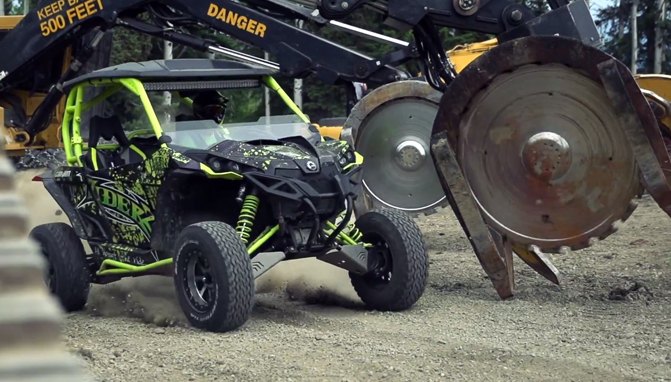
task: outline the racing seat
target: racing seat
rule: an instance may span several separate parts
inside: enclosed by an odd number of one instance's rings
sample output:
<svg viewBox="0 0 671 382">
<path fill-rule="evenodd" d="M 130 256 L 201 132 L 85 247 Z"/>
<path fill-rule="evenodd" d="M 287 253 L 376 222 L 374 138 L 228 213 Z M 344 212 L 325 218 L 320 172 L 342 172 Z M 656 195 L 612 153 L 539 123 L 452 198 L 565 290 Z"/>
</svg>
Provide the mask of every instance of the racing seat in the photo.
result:
<svg viewBox="0 0 671 382">
<path fill-rule="evenodd" d="M 98 141 L 102 138 L 106 140 L 116 139 L 122 149 L 131 146 L 123 130 L 123 127 L 118 117 L 114 115 L 110 117 L 95 116 L 90 119 L 89 148 L 88 152 L 82 156 L 82 160 L 86 166 L 96 171 L 103 170 L 112 167 L 118 166 L 124 164 L 119 155 L 109 150 L 97 150 Z"/>
<path fill-rule="evenodd" d="M 157 138 L 152 136 L 153 137 L 135 137 L 130 140 L 128 146 L 122 149 L 120 155 L 125 164 L 138 163 L 145 160 L 160 148 L 160 143 Z"/>
<path fill-rule="evenodd" d="M 159 148 L 160 144 L 155 137 L 146 138 L 144 137 L 139 137 L 129 140 L 118 117 L 114 115 L 110 117 L 93 116 L 90 121 L 89 151 L 81 157 L 84 164 L 96 171 L 103 170 L 112 167 L 122 166 L 128 164 L 139 163 L 145 160 Z M 98 150 L 97 147 L 100 138 L 107 140 L 116 139 L 120 147 L 119 151 L 103 150 Z"/>
</svg>

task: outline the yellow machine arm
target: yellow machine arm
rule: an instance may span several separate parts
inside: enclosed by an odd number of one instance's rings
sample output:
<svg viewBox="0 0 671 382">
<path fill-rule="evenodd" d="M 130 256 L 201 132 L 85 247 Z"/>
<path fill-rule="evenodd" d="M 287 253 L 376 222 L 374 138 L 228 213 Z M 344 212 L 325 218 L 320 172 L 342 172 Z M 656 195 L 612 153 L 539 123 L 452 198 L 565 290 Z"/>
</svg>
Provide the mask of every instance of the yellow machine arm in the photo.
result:
<svg viewBox="0 0 671 382">
<path fill-rule="evenodd" d="M 63 114 L 64 100 L 59 103 L 55 111 L 54 117 L 51 121 L 48 128 L 39 134 L 32 145 L 26 146 L 24 142 L 27 142 L 29 138 L 28 134 L 13 128 L 5 126 L 5 112 L 0 104 L 0 139 L 4 145 L 6 153 L 10 156 L 19 156 L 23 155 L 26 149 L 34 149 L 57 148 L 62 147 L 59 131 L 62 122 L 61 117 Z M 47 94 L 38 92 L 32 93 L 24 91 L 17 91 L 17 95 L 28 117 L 32 116 L 35 110 Z M 4 33 L 13 29 L 22 20 L 24 16 L 0 16 L 0 33 Z M 63 71 L 70 64 L 71 56 L 68 52 L 65 53 L 63 65 Z"/>
<path fill-rule="evenodd" d="M 662 74 L 643 74 L 635 76 L 637 82 L 643 91 L 649 102 L 657 106 L 658 119 L 660 123 L 660 128 L 664 128 L 667 133 L 671 133 L 671 76 Z"/>
</svg>

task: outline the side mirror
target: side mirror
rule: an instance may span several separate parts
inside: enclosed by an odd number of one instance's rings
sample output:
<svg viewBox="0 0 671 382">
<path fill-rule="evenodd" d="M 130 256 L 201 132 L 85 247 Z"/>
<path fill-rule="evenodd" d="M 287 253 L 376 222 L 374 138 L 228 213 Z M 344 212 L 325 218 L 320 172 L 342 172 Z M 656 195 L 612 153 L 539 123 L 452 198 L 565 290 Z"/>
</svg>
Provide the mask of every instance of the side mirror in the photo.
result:
<svg viewBox="0 0 671 382">
<path fill-rule="evenodd" d="M 164 134 L 158 139 L 159 143 L 164 144 L 168 144 L 172 142 L 172 138 L 169 136 Z"/>
</svg>

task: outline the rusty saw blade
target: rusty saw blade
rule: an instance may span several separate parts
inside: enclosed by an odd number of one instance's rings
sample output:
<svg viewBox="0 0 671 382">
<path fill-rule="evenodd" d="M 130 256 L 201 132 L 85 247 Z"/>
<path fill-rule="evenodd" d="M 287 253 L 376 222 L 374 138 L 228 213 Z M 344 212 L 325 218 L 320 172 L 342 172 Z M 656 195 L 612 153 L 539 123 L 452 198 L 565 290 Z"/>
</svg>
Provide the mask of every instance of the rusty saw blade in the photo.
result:
<svg viewBox="0 0 671 382">
<path fill-rule="evenodd" d="M 535 245 L 541 252 L 560 252 L 564 246 L 575 250 L 587 247 L 596 239 L 604 239 L 615 231 L 615 224 L 628 218 L 635 208 L 635 200 L 641 193 L 640 171 L 625 124 L 601 82 L 597 65 L 612 58 L 603 52 L 571 39 L 539 36 L 517 39 L 494 48 L 478 58 L 462 72 L 445 92 L 433 130 L 434 135 L 446 131 L 473 194 L 487 223 L 515 244 L 524 246 Z"/>
</svg>

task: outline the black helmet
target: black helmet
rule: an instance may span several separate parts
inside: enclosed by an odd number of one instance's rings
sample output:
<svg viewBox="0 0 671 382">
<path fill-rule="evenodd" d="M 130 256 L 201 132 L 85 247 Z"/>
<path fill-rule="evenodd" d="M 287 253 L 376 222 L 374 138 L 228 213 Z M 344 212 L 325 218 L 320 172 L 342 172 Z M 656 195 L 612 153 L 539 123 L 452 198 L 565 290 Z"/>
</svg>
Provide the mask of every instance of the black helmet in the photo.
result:
<svg viewBox="0 0 671 382">
<path fill-rule="evenodd" d="M 210 91 L 204 91 L 197 94 L 193 100 L 193 112 L 195 117 L 199 119 L 211 119 L 218 123 L 222 123 L 225 117 L 227 98 L 223 96 L 217 91 L 212 90 Z"/>
</svg>

